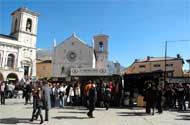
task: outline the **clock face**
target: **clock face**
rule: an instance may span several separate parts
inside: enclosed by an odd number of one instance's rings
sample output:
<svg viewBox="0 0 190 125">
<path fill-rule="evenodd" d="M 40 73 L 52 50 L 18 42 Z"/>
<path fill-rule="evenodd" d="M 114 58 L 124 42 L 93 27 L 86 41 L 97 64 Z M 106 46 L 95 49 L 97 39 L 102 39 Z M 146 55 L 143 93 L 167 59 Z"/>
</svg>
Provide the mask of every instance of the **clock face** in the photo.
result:
<svg viewBox="0 0 190 125">
<path fill-rule="evenodd" d="M 70 50 L 67 54 L 67 60 L 71 62 L 77 61 L 76 60 L 77 54 L 75 52 L 71 51 Z"/>
</svg>

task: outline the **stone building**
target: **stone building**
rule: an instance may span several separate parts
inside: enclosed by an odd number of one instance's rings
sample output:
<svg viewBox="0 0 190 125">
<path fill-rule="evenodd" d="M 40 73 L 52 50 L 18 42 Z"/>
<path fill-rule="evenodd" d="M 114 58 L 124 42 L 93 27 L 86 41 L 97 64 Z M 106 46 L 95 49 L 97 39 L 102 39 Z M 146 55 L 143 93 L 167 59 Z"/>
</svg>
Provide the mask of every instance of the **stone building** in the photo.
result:
<svg viewBox="0 0 190 125">
<path fill-rule="evenodd" d="M 39 13 L 34 12 L 24 7 L 22 7 L 11 13 L 12 17 L 12 22 L 10 35 L 6 35 L 0 34 L 0 80 L 7 80 L 18 81 L 25 77 L 31 77 L 36 76 L 36 47 L 37 33 L 37 29 Z"/>
<path fill-rule="evenodd" d="M 46 57 L 42 58 L 38 58 L 36 61 L 36 76 L 38 79 L 43 78 L 50 78 L 52 75 L 52 62 L 51 57 Z"/>
<path fill-rule="evenodd" d="M 165 72 L 166 69 L 166 77 L 182 77 L 183 75 L 183 69 L 182 69 L 184 62 L 182 58 L 178 55 L 177 57 L 166 57 L 168 58 L 162 57 L 150 57 L 148 56 L 147 58 L 140 60 L 135 60 L 132 65 L 125 69 L 124 73 L 127 74 L 132 74 L 145 73 L 149 73 L 157 71 L 161 71 Z"/>
<path fill-rule="evenodd" d="M 93 47 L 92 47 L 88 45 L 74 34 L 71 35 L 71 36 L 62 42 L 58 45 L 54 46 L 53 54 L 52 59 L 52 63 L 53 72 L 52 76 L 55 77 L 61 77 L 80 76 L 86 76 L 103 75 L 107 75 L 109 74 L 107 69 L 108 63 L 108 36 L 103 34 L 100 34 L 93 37 Z"/>
</svg>

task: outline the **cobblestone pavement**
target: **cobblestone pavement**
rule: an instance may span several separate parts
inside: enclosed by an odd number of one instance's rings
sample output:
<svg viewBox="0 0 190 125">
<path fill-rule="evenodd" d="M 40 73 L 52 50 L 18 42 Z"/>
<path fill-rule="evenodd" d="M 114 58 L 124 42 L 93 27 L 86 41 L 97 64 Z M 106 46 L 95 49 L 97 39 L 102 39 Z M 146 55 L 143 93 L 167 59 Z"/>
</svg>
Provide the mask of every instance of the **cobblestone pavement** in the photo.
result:
<svg viewBox="0 0 190 125">
<path fill-rule="evenodd" d="M 62 109 L 58 108 L 51 109 L 50 112 L 50 117 L 48 122 L 44 122 L 43 125 L 190 125 L 190 111 L 183 112 L 169 111 L 164 111 L 163 114 L 155 114 L 154 116 L 148 115 L 147 115 L 143 112 L 146 111 L 142 108 L 129 109 L 123 108 L 112 108 L 107 111 L 105 109 L 101 108 L 97 108 L 94 113 L 95 118 L 93 118 L 89 119 L 86 114 L 87 110 L 83 107 L 70 107 L 68 106 Z M 41 120 L 39 120 L 32 122 L 28 121 L 31 117 L 32 109 L 32 105 L 24 105 L 24 100 L 22 99 L 9 99 L 7 100 L 6 101 L 6 105 L 0 105 L 0 125 L 11 125 L 15 124 L 22 125 L 26 125 L 39 124 Z M 43 117 L 44 115 L 44 110 L 43 112 Z"/>
</svg>

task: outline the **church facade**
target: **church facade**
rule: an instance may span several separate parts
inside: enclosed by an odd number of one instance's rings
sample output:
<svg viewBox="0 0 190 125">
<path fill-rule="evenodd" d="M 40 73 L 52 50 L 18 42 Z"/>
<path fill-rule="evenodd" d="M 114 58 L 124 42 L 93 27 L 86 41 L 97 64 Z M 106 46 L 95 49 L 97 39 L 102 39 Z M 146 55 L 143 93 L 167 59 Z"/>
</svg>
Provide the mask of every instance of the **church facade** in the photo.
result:
<svg viewBox="0 0 190 125">
<path fill-rule="evenodd" d="M 18 81 L 26 77 L 31 77 L 36 76 L 36 47 L 37 33 L 37 29 L 39 13 L 34 12 L 24 7 L 22 7 L 11 13 L 12 17 L 12 20 L 11 31 L 10 35 L 6 35 L 0 34 L 0 80 L 7 80 Z"/>
<path fill-rule="evenodd" d="M 104 76 L 109 75 L 108 68 L 108 36 L 103 34 L 100 34 L 93 37 L 93 46 L 88 45 L 78 37 L 77 38 L 76 34 L 72 34 L 71 36 L 62 42 L 58 45 L 54 45 L 52 60 L 52 65 L 53 70 L 52 75 L 54 77 L 60 77 L 81 76 Z"/>
</svg>

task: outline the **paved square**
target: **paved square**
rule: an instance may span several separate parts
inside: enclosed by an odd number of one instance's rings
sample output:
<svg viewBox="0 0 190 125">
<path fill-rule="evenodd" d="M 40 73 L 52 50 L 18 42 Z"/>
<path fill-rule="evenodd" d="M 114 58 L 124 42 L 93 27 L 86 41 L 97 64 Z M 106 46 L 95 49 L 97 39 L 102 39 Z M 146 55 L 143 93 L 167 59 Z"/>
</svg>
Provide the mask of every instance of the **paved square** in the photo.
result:
<svg viewBox="0 0 190 125">
<path fill-rule="evenodd" d="M 50 110 L 50 118 L 48 122 L 44 122 L 43 125 L 190 125 L 190 111 L 182 112 L 184 113 L 173 111 L 164 111 L 163 114 L 155 114 L 154 116 L 148 115 L 147 116 L 144 112 L 145 110 L 141 108 L 130 109 L 124 108 L 112 108 L 107 111 L 105 109 L 101 108 L 97 108 L 94 113 L 95 118 L 89 119 L 86 114 L 87 112 L 86 108 L 82 107 L 70 107 L 68 106 L 63 109 L 57 108 L 55 108 Z M 10 99 L 6 100 L 6 105 L 0 105 L 0 125 L 11 125 L 15 124 L 22 125 L 26 125 L 39 124 L 41 120 L 39 120 L 32 122 L 29 121 L 31 117 L 32 111 L 32 105 L 24 105 L 24 100 L 22 99 Z M 43 117 L 44 115 L 44 109 L 43 111 Z"/>
</svg>

